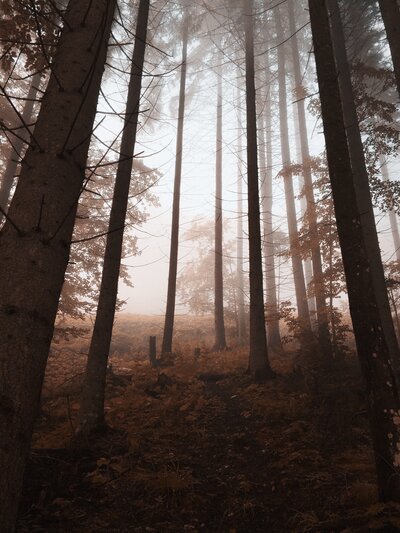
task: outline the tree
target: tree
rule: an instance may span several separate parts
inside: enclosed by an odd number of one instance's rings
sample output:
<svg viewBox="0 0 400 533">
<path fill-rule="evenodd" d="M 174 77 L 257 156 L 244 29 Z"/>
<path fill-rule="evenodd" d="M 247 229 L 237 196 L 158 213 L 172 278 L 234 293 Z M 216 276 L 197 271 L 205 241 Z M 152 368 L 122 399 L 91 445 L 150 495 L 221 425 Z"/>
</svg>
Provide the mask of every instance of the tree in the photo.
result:
<svg viewBox="0 0 400 533">
<path fill-rule="evenodd" d="M 138 11 L 134 51 L 132 59 L 124 126 L 111 210 L 97 312 L 90 346 L 85 374 L 77 428 L 76 433 L 78 437 L 85 437 L 105 426 L 104 406 L 107 365 L 111 341 L 117 299 L 124 231 L 126 218 L 138 121 L 143 69 L 146 46 L 148 20 L 150 5 L 150 0 L 140 0 Z"/>
<path fill-rule="evenodd" d="M 253 0 L 243 0 L 243 11 L 245 30 L 246 84 L 247 150 L 248 217 L 250 285 L 250 327 L 249 336 L 250 342 L 249 369 L 254 381 L 263 381 L 273 375 L 269 362 L 267 349 L 264 306 L 261 233 L 260 224 L 260 210 L 257 141 L 256 91 L 255 86 L 254 41 Z"/>
<path fill-rule="evenodd" d="M 400 351 L 394 328 L 386 286 L 372 202 L 369 186 L 369 179 L 365 161 L 365 156 L 359 126 L 349 66 L 346 52 L 344 36 L 339 8 L 337 0 L 326 0 L 331 16 L 332 40 L 337 67 L 339 74 L 338 80 L 340 89 L 344 120 L 358 206 L 362 219 L 362 229 L 365 236 L 366 251 L 371 270 L 371 277 L 374 284 L 375 295 L 384 336 L 390 353 L 390 358 L 398 379 L 400 379 Z"/>
<path fill-rule="evenodd" d="M 180 201 L 180 194 L 182 170 L 183 134 L 185 111 L 187 60 L 188 37 L 189 25 L 189 15 L 185 7 L 185 11 L 182 16 L 182 54 L 178 113 L 178 126 L 176 144 L 175 171 L 172 214 L 171 237 L 167 296 L 167 300 L 162 347 L 162 354 L 168 353 L 172 353 L 172 345 L 175 309 L 179 237 Z"/>
<path fill-rule="evenodd" d="M 399 96 L 400 98 L 400 8 L 398 0 L 379 0 L 379 5 L 386 32 L 388 42 L 390 48 Z"/>
<path fill-rule="evenodd" d="M 177 280 L 177 292 L 180 302 L 192 313 L 198 316 L 203 315 L 211 315 L 214 310 L 214 277 L 213 269 L 215 261 L 215 255 L 213 247 L 215 238 L 214 225 L 210 219 L 201 222 L 194 220 L 183 235 L 184 242 L 189 242 L 192 250 L 189 261 L 183 265 Z M 224 316 L 230 321 L 239 319 L 236 315 L 237 310 L 236 277 L 233 266 L 234 247 L 233 241 L 229 241 L 224 244 L 224 251 L 225 259 L 223 263 L 224 293 Z M 243 290 L 247 290 L 244 285 Z"/>
<path fill-rule="evenodd" d="M 24 146 L 29 140 L 29 130 L 32 117 L 32 114 L 40 83 L 41 77 L 40 73 L 35 73 L 32 77 L 31 82 L 21 117 L 21 128 L 17 137 L 13 143 L 11 153 L 1 180 L 0 193 L 0 225 L 4 219 L 3 213 L 7 212 L 8 205 L 18 166 Z"/>
<path fill-rule="evenodd" d="M 264 238 L 264 253 L 265 273 L 266 295 L 266 315 L 268 339 L 268 345 L 270 349 L 278 350 L 282 350 L 282 345 L 279 327 L 279 318 L 275 266 L 275 251 L 274 232 L 272 214 L 273 209 L 272 156 L 273 152 L 272 147 L 272 78 L 270 64 L 270 54 L 267 50 L 265 69 L 267 92 L 266 90 L 264 119 L 265 123 L 265 147 L 266 163 L 261 182 Z"/>
<path fill-rule="evenodd" d="M 275 11 L 275 17 L 277 29 L 278 53 L 279 107 L 281 149 L 282 164 L 283 168 L 281 173 L 284 180 L 284 184 L 288 226 L 290 249 L 298 315 L 301 327 L 304 333 L 302 341 L 312 338 L 311 327 L 302 259 L 299 253 L 299 241 L 293 185 L 293 177 L 291 169 L 291 162 L 287 112 L 286 65 L 282 24 L 278 5 Z"/>
<path fill-rule="evenodd" d="M 380 497 L 384 500 L 400 500 L 399 468 L 400 427 L 398 421 L 400 406 L 396 379 L 391 365 L 389 348 L 386 342 L 376 300 L 377 296 L 371 273 L 372 266 L 369 261 L 365 235 L 357 197 L 347 140 L 337 71 L 331 37 L 327 4 L 318 0 L 309 0 L 310 15 L 326 145 L 336 218 L 347 284 L 351 314 L 358 353 L 366 385 L 367 405 L 374 447 Z"/>
<path fill-rule="evenodd" d="M 83 191 L 79 201 L 73 235 L 69 261 L 60 298 L 57 316 L 55 341 L 71 333 L 75 335 L 87 330 L 85 322 L 87 316 L 94 316 L 97 308 L 102 275 L 106 243 L 109 227 L 110 212 L 117 169 L 114 153 L 105 154 L 92 142 L 89 160 L 91 170 L 90 189 Z M 147 213 L 143 206 L 144 202 L 156 204 L 151 185 L 161 177 L 159 172 L 146 166 L 143 161 L 136 158 L 132 160 L 133 166 L 129 196 L 135 201 L 129 207 L 125 227 L 142 225 L 147 219 Z M 137 237 L 130 231 L 124 231 L 122 258 L 138 254 Z M 131 285 L 130 272 L 121 262 L 120 277 L 126 285 Z M 117 299 L 117 310 L 121 309 L 124 301 Z M 76 323 L 72 328 L 70 318 Z M 82 321 L 82 326 L 77 321 Z"/>
<path fill-rule="evenodd" d="M 396 260 L 400 266 L 400 237 L 396 213 L 393 209 L 389 209 L 389 218 L 392 235 Z M 385 159 L 381 154 L 380 158 L 381 168 L 383 178 L 385 183 L 389 183 L 390 180 L 388 167 Z"/>
<path fill-rule="evenodd" d="M 300 60 L 298 43 L 295 25 L 295 17 L 293 0 L 289 0 L 289 29 L 291 37 L 292 56 L 298 121 L 304 184 L 304 194 L 306 201 L 306 216 L 309 226 L 309 237 L 311 245 L 311 253 L 313 277 L 313 284 L 316 306 L 316 313 L 318 332 L 318 338 L 321 349 L 325 357 L 329 359 L 332 355 L 327 313 L 321 253 L 319 244 L 318 225 L 313 187 L 312 176 L 310 164 L 310 157 L 307 126 L 304 99 L 302 96 L 302 79 L 300 67 Z"/>
<path fill-rule="evenodd" d="M 21 167 L 20 179 L 7 215 L 7 220 L 0 234 L 0 328 L 7 335 L 2 335 L 0 342 L 0 467 L 2 474 L 0 478 L 0 530 L 8 533 L 14 530 L 24 471 L 40 394 L 60 294 L 67 265 L 77 203 L 84 184 L 84 174 L 110 32 L 116 3 L 102 0 L 70 0 L 65 16 L 65 23 L 51 68 L 50 78 L 30 144 Z"/>
<path fill-rule="evenodd" d="M 222 152 L 223 148 L 222 143 L 222 125 L 223 109 L 222 86 L 222 74 L 221 59 L 219 58 L 217 70 L 217 116 L 216 139 L 216 180 L 215 215 L 215 252 L 214 275 L 214 288 L 215 292 L 214 303 L 215 337 L 214 350 L 223 350 L 227 348 L 226 341 L 224 319 L 224 306 L 223 301 L 224 297 L 223 282 L 223 226 L 222 203 Z"/>
<path fill-rule="evenodd" d="M 245 305 L 244 296 L 245 298 L 244 287 L 244 267 L 243 263 L 244 259 L 243 243 L 245 238 L 243 228 L 243 171 L 242 148 L 242 127 L 240 106 L 239 104 L 237 111 L 238 138 L 237 157 L 237 193 L 238 197 L 237 204 L 237 263 L 236 267 L 237 289 L 236 287 L 238 315 L 237 322 L 238 340 L 239 344 L 243 344 L 247 336 Z M 239 83 L 240 79 L 238 76 L 238 83 L 237 94 L 238 102 L 240 102 L 240 88 Z"/>
</svg>

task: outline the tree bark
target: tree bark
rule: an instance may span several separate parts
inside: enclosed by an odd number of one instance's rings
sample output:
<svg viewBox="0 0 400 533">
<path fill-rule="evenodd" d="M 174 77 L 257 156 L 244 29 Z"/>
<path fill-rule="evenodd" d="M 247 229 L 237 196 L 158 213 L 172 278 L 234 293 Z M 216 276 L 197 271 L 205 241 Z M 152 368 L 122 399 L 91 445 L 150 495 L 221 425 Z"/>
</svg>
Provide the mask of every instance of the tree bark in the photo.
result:
<svg viewBox="0 0 400 533">
<path fill-rule="evenodd" d="M 276 282 L 274 252 L 275 252 L 273 223 L 272 218 L 273 195 L 272 178 L 272 127 L 271 76 L 269 60 L 269 52 L 266 53 L 266 76 L 267 92 L 265 102 L 265 115 L 260 115 L 265 121 L 265 146 L 261 146 L 260 164 L 261 168 L 261 181 L 262 201 L 264 240 L 264 244 L 263 248 L 264 254 L 266 294 L 266 316 L 268 347 L 274 350 L 282 350 L 282 345 L 279 327 L 279 315 L 276 290 Z"/>
<path fill-rule="evenodd" d="M 400 98 L 400 8 L 398 0 L 378 0 L 382 18 L 384 23 L 388 41 L 391 53 L 398 92 Z"/>
<path fill-rule="evenodd" d="M 400 416 L 400 403 L 395 375 L 391 365 L 389 348 L 386 342 L 376 300 L 376 291 L 371 274 L 371 267 L 367 252 L 366 237 L 363 232 L 360 212 L 349 153 L 337 72 L 330 31 L 327 4 L 320 0 L 309 0 L 309 6 L 316 64 L 328 161 L 336 219 L 345 272 L 351 313 L 358 354 L 365 379 L 367 404 L 375 454 L 379 490 L 381 499 L 400 501 Z"/>
<path fill-rule="evenodd" d="M 124 230 L 126 218 L 139 113 L 143 69 L 146 46 L 148 19 L 150 4 L 150 0 L 140 0 L 138 10 L 134 49 L 132 59 L 127 101 L 125 112 L 125 121 L 122 135 L 120 152 L 110 216 L 98 305 L 85 374 L 76 434 L 79 438 L 86 437 L 105 426 L 104 406 L 107 365 L 112 335 L 118 289 Z"/>
<path fill-rule="evenodd" d="M 67 23 L 62 31 L 52 67 L 52 71 L 31 142 L 21 166 L 20 178 L 8 213 L 9 217 L 0 234 L 0 329 L 3 333 L 0 339 L 0 490 L 0 530 L 5 533 L 14 531 L 24 471 L 32 434 L 33 422 L 37 414 L 40 396 L 59 298 L 68 261 L 70 245 L 78 200 L 82 189 L 88 152 L 115 5 L 115 1 L 93 0 L 70 0 L 65 16 Z"/>
<path fill-rule="evenodd" d="M 223 110 L 221 61 L 219 63 L 217 73 L 218 78 L 217 83 L 217 116 L 216 139 L 216 187 L 215 210 L 215 253 L 214 276 L 214 291 L 215 289 L 214 304 L 215 338 L 214 350 L 223 350 L 227 347 L 226 342 L 224 318 L 223 291 L 223 235 L 222 194 L 222 114 Z"/>
<path fill-rule="evenodd" d="M 287 105 L 286 80 L 286 62 L 284 45 L 278 46 L 278 68 L 279 90 L 279 109 L 281 150 L 285 195 L 287 214 L 290 248 L 297 307 L 300 324 L 303 331 L 304 340 L 312 337 L 310 320 L 302 260 L 299 254 L 299 239 L 293 185 L 293 177 L 290 169 L 291 163 L 288 128 Z M 279 7 L 275 9 L 275 17 L 277 28 L 277 38 L 279 44 L 283 42 L 283 33 Z"/>
<path fill-rule="evenodd" d="M 328 314 L 326 304 L 326 298 L 320 246 L 318 232 L 318 224 L 313 187 L 306 117 L 304 100 L 296 95 L 297 103 L 297 111 L 301 152 L 302 158 L 305 197 L 307 205 L 306 216 L 308 220 L 311 246 L 312 269 L 313 273 L 313 285 L 315 297 L 318 338 L 321 350 L 326 358 L 332 358 L 332 349 L 328 321 Z M 294 77 L 296 89 L 300 89 L 302 85 L 302 80 L 298 44 L 295 23 L 295 18 L 293 0 L 289 0 L 289 28 L 291 39 Z"/>
<path fill-rule="evenodd" d="M 180 194 L 182 170 L 183 133 L 185 110 L 186 74 L 187 70 L 188 23 L 188 19 L 186 14 L 183 20 L 182 43 L 182 62 L 180 82 L 178 120 L 175 167 L 174 191 L 173 196 L 172 219 L 168 284 L 167 295 L 167 301 L 161 354 L 172 353 L 172 345 L 175 309 L 178 255 L 179 235 L 180 203 Z"/>
<path fill-rule="evenodd" d="M 5 218 L 3 212 L 7 213 L 8 206 L 11 192 L 16 176 L 17 169 L 24 149 L 25 141 L 29 141 L 29 133 L 24 126 L 29 126 L 32 119 L 32 114 L 40 83 L 41 77 L 41 73 L 35 73 L 32 78 L 26 101 L 22 113 L 22 119 L 21 128 L 18 132 L 18 137 L 16 137 L 11 148 L 11 154 L 6 166 L 1 182 L 0 191 L 0 226 Z M 33 130 L 33 125 L 28 128 Z"/>
<path fill-rule="evenodd" d="M 390 357 L 399 381 L 400 355 L 399 347 L 394 327 L 390 306 L 382 263 L 378 238 L 369 185 L 369 178 L 366 165 L 362 140 L 359 128 L 349 65 L 348 63 L 340 12 L 337 0 L 328 0 L 327 4 L 331 18 L 332 38 L 333 46 L 339 77 L 339 87 L 341 92 L 344 120 L 353 174 L 359 212 L 361 214 L 362 230 L 365 236 L 366 249 L 371 270 L 371 275 L 374 287 L 378 309 L 385 339 L 390 352 Z"/>
<path fill-rule="evenodd" d="M 243 7 L 245 27 L 246 82 L 247 147 L 247 167 L 248 201 L 249 256 L 250 278 L 250 341 L 249 370 L 254 380 L 260 382 L 272 376 L 272 371 L 269 363 L 267 347 L 264 308 L 261 234 L 260 225 L 259 183 L 258 174 L 256 100 L 254 52 L 253 0 L 243 0 Z"/>
</svg>

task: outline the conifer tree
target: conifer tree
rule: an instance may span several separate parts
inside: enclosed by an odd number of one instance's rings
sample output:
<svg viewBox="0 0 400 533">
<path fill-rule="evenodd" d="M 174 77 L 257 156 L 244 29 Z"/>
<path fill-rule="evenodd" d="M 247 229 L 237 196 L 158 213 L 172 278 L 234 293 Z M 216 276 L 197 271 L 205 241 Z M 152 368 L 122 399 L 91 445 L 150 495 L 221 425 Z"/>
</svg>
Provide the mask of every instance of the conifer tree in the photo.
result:
<svg viewBox="0 0 400 533">
<path fill-rule="evenodd" d="M 400 501 L 399 464 L 400 428 L 398 421 L 398 414 L 400 410 L 397 382 L 390 358 L 390 350 L 383 333 L 382 323 L 378 312 L 377 297 L 371 273 L 372 266 L 369 261 L 365 234 L 357 196 L 357 191 L 348 147 L 338 75 L 332 42 L 328 8 L 325 1 L 309 0 L 310 15 L 326 145 L 330 176 L 336 219 L 346 278 L 351 313 L 358 354 L 366 385 L 367 406 L 375 454 L 380 496 L 382 500 Z"/>
<path fill-rule="evenodd" d="M 105 426 L 104 405 L 107 364 L 111 341 L 117 299 L 124 231 L 125 226 L 138 122 L 144 60 L 146 47 L 147 31 L 150 4 L 150 0 L 140 0 L 138 10 L 134 49 L 132 58 L 124 127 L 122 135 L 120 153 L 116 177 L 108 231 L 98 305 L 88 357 L 85 375 L 77 431 L 77 437 L 82 438 Z"/>
<path fill-rule="evenodd" d="M 257 139 L 256 91 L 255 86 L 254 45 L 254 23 L 253 0 L 243 0 L 243 11 L 245 30 L 246 84 L 247 152 L 248 215 L 249 241 L 250 293 L 250 329 L 249 334 L 250 342 L 249 369 L 254 381 L 262 381 L 272 376 L 272 371 L 269 363 L 267 347 L 264 308 L 262 257 L 260 219 L 259 179 L 258 174 Z"/>
<path fill-rule="evenodd" d="M 0 328 L 3 333 L 0 342 L 0 496 L 2 504 L 0 510 L 0 531 L 10 533 L 14 530 L 24 471 L 40 396 L 59 298 L 67 265 L 77 203 L 84 183 L 86 163 L 108 43 L 116 2 L 101 0 L 70 0 L 65 16 L 65 23 L 51 67 L 51 75 L 31 141 L 21 166 L 20 178 L 0 236 Z"/>
<path fill-rule="evenodd" d="M 183 7 L 184 11 L 182 15 L 182 52 L 180 82 L 178 114 L 178 123 L 176 144 L 175 165 L 171 234 L 169 265 L 167 296 L 165 319 L 162 346 L 162 354 L 171 353 L 172 347 L 175 311 L 178 258 L 179 234 L 180 214 L 180 197 L 182 170 L 183 140 L 183 133 L 185 113 L 187 62 L 188 37 L 189 29 L 189 18 L 188 7 Z"/>
</svg>

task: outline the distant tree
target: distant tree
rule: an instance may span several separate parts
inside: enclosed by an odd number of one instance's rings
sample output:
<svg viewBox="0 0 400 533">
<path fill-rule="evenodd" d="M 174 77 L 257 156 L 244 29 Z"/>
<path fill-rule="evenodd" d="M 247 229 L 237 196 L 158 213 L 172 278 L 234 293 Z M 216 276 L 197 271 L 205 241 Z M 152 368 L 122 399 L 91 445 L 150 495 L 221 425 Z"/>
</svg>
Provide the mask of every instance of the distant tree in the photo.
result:
<svg viewBox="0 0 400 533">
<path fill-rule="evenodd" d="M 192 249 L 192 257 L 183 267 L 177 279 L 177 294 L 181 303 L 192 313 L 197 315 L 212 314 L 214 310 L 214 282 L 213 269 L 215 256 L 213 248 L 214 238 L 212 222 L 207 220 L 201 223 L 194 221 L 187 231 L 182 236 L 183 242 L 189 242 Z M 224 247 L 223 277 L 224 281 L 224 314 L 227 319 L 237 321 L 236 275 L 234 271 L 234 241 L 226 241 Z M 247 291 L 244 285 L 242 291 Z"/>
<path fill-rule="evenodd" d="M 236 276 L 236 295 L 238 313 L 237 322 L 238 340 L 239 344 L 244 344 L 247 337 L 247 333 L 245 304 L 244 258 L 244 242 L 245 236 L 243 228 L 243 219 L 244 215 L 243 202 L 243 162 L 242 157 L 243 147 L 242 138 L 243 132 L 240 105 L 238 105 L 237 112 L 238 141 L 237 150 L 237 204 L 237 253 Z M 240 94 L 240 77 L 238 77 L 237 96 L 239 102 L 241 101 Z"/>
<path fill-rule="evenodd" d="M 287 108 L 286 65 L 283 30 L 279 6 L 275 10 L 275 19 L 277 30 L 278 54 L 279 103 L 280 133 L 282 168 L 281 174 L 283 178 L 284 182 L 285 195 L 291 258 L 298 316 L 303 332 L 302 341 L 309 342 L 312 337 L 311 329 L 311 325 L 302 259 L 299 252 L 299 242 L 297 219 L 295 202 L 289 138 Z"/>
<path fill-rule="evenodd" d="M 265 124 L 265 147 L 263 142 L 260 143 L 260 165 L 262 202 L 264 243 L 263 249 L 264 255 L 266 295 L 266 315 L 268 347 L 274 350 L 280 350 L 282 347 L 279 325 L 279 316 L 275 267 L 275 255 L 276 251 L 272 212 L 273 210 L 273 165 L 272 158 L 273 154 L 272 137 L 272 104 L 273 92 L 272 90 L 273 80 L 270 63 L 270 53 L 268 50 L 265 55 L 266 60 L 264 67 L 266 84 L 265 99 L 261 96 L 262 108 L 265 111 L 261 115 Z M 264 134 L 264 127 L 259 132 L 260 136 Z"/>
<path fill-rule="evenodd" d="M 397 215 L 394 209 L 389 209 L 389 218 L 394 247 L 395 256 L 398 263 L 400 266 L 400 237 L 398 223 L 397 219 Z M 390 177 L 388 167 L 385 158 L 381 154 L 380 158 L 381 170 L 384 182 L 386 183 L 390 183 Z"/>
<path fill-rule="evenodd" d="M 65 16 L 65 23 L 52 64 L 49 82 L 35 127 L 35 131 L 21 167 L 20 179 L 8 212 L 8 218 L 0 234 L 0 329 L 8 334 L 1 337 L 0 358 L 0 469 L 2 473 L 0 477 L 0 530 L 6 532 L 14 531 L 23 477 L 41 390 L 60 294 L 67 265 L 78 199 L 84 185 L 86 163 L 108 43 L 116 2 L 99 0 L 70 0 Z"/>
<path fill-rule="evenodd" d="M 291 37 L 291 45 L 297 112 L 299 129 L 300 145 L 303 169 L 304 191 L 304 196 L 306 200 L 306 209 L 305 216 L 307 219 L 310 233 L 309 237 L 309 241 L 311 245 L 311 252 L 313 279 L 313 294 L 315 295 L 318 338 L 321 350 L 325 358 L 329 359 L 332 355 L 332 350 L 328 325 L 325 288 L 324 283 L 322 261 L 317 226 L 318 224 L 310 163 L 310 156 L 305 108 L 302 86 L 302 78 L 300 66 L 300 56 L 295 23 L 294 0 L 289 0 L 288 6 L 289 22 L 289 29 Z"/>
<path fill-rule="evenodd" d="M 224 318 L 224 302 L 223 257 L 223 224 L 222 201 L 222 161 L 223 149 L 222 128 L 223 106 L 222 81 L 222 73 L 221 60 L 219 57 L 217 71 L 217 116 L 216 139 L 216 182 L 215 205 L 215 252 L 214 275 L 214 288 L 215 292 L 214 299 L 215 341 L 214 346 L 214 350 L 223 350 L 227 347 L 226 342 Z"/>
<path fill-rule="evenodd" d="M 176 144 L 174 185 L 172 215 L 171 235 L 169 265 L 166 311 L 162 344 L 162 354 L 171 353 L 172 349 L 173 332 L 175 312 L 176 288 L 178 257 L 180 214 L 180 195 L 182 171 L 183 139 L 183 132 L 185 113 L 186 85 L 187 69 L 187 55 L 189 31 L 189 17 L 188 8 L 184 6 L 182 15 L 181 24 L 182 53 L 179 96 L 178 115 L 178 123 Z"/>
</svg>

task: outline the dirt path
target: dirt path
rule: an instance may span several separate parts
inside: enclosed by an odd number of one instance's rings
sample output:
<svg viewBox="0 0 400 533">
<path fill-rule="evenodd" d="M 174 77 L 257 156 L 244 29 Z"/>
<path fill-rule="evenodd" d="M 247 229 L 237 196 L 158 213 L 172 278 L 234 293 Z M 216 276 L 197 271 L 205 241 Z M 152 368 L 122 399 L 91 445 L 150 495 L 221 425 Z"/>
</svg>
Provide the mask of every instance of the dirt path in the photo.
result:
<svg viewBox="0 0 400 533">
<path fill-rule="evenodd" d="M 366 526 L 372 519 L 387 520 L 387 508 L 371 509 L 376 499 L 369 439 L 362 418 L 353 419 L 347 407 L 355 398 L 344 399 L 343 395 L 321 397 L 318 409 L 312 408 L 303 385 L 291 378 L 280 378 L 261 386 L 252 385 L 240 368 L 226 375 L 217 375 L 214 368 L 202 374 L 198 368 L 184 367 L 158 373 L 145 367 L 135 370 L 135 384 L 124 378 L 109 385 L 108 420 L 116 430 L 99 438 L 86 450 L 71 450 L 61 444 L 67 442 L 69 425 L 74 423 L 75 405 L 73 401 L 67 416 L 55 416 L 58 400 L 51 400 L 44 407 L 44 416 L 38 427 L 36 448 L 32 455 L 19 529 L 20 533 L 33 532 L 138 532 L 272 533 L 321 531 L 367 531 Z M 331 411 L 330 419 L 320 413 L 321 409 Z"/>
</svg>

